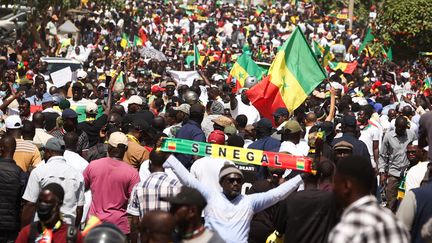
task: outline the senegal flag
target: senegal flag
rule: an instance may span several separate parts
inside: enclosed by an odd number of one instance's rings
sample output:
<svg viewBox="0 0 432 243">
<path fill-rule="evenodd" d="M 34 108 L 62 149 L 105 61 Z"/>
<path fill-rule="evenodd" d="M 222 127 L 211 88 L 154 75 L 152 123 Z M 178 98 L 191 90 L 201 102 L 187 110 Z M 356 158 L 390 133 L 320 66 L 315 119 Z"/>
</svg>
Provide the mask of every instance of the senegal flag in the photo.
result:
<svg viewBox="0 0 432 243">
<path fill-rule="evenodd" d="M 136 35 L 134 37 L 133 46 L 137 47 L 138 46 L 143 46 L 142 40 Z"/>
<path fill-rule="evenodd" d="M 128 46 L 130 46 L 129 41 L 129 36 L 127 34 L 123 33 L 122 36 L 122 38 L 120 42 L 120 46 L 124 49 Z"/>
<path fill-rule="evenodd" d="M 355 61 L 350 63 L 338 62 L 329 62 L 329 63 L 328 67 L 333 70 L 335 71 L 340 69 L 343 72 L 348 74 L 352 74 L 355 69 L 356 69 L 357 65 L 357 61 Z"/>
<path fill-rule="evenodd" d="M 227 80 L 227 83 L 231 83 L 235 78 L 236 82 L 236 88 L 232 91 L 236 92 L 239 89 L 243 87 L 247 78 L 247 77 L 252 76 L 256 78 L 257 80 L 261 80 L 263 75 L 265 75 L 266 71 L 266 70 L 257 65 L 247 53 L 243 53 L 237 60 L 230 72 L 229 76 Z"/>
<path fill-rule="evenodd" d="M 263 10 L 259 5 L 256 9 L 255 14 L 257 16 L 262 15 L 260 14 L 264 11 Z"/>
<path fill-rule="evenodd" d="M 321 46 L 314 40 L 312 44 L 312 47 L 316 57 L 320 57 L 323 56 L 325 49 Z"/>
<path fill-rule="evenodd" d="M 196 67 L 201 65 L 202 63 L 200 54 L 198 49 L 195 43 L 194 44 L 194 69 L 196 69 Z"/>
<path fill-rule="evenodd" d="M 367 32 L 363 41 L 361 45 L 358 50 L 358 52 L 359 56 L 362 52 L 370 42 L 374 40 L 375 37 L 374 36 L 372 33 L 371 29 L 369 28 L 368 27 Z"/>
<path fill-rule="evenodd" d="M 291 114 L 296 108 L 302 104 L 307 97 L 326 77 L 325 71 L 316 58 L 314 53 L 307 42 L 301 30 L 297 27 L 286 42 L 283 45 L 277 54 L 268 72 L 268 76 L 259 83 L 247 91 L 247 95 L 252 104 L 257 108 L 264 117 L 272 118 L 272 114 L 278 107 L 286 107 Z"/>
</svg>

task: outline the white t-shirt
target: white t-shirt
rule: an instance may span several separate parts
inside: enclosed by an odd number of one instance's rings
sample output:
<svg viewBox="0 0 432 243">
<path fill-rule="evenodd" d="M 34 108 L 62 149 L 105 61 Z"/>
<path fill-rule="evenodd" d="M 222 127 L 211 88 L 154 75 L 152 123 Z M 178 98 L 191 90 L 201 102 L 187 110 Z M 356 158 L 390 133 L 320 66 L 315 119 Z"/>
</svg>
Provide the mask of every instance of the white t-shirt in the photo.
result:
<svg viewBox="0 0 432 243">
<path fill-rule="evenodd" d="M 85 170 L 89 163 L 77 153 L 67 150 L 66 149 L 63 156 L 66 160 L 66 164 L 67 164 L 73 167 L 78 171 L 82 173 Z M 87 190 L 84 194 L 85 203 L 83 209 L 83 213 L 81 221 L 81 223 L 85 223 L 86 221 L 88 212 L 91 204 L 92 198 L 91 190 Z"/>
<path fill-rule="evenodd" d="M 244 104 L 241 100 L 240 95 L 237 95 L 236 97 L 237 101 L 237 105 L 236 109 L 232 110 L 231 109 L 231 113 L 232 117 L 236 118 L 237 116 L 241 114 L 246 115 L 247 119 L 248 119 L 247 124 L 247 125 L 251 125 L 259 121 L 260 119 L 260 115 L 258 110 L 252 105 L 248 105 Z"/>
<path fill-rule="evenodd" d="M 375 141 L 379 141 L 380 139 L 380 132 L 378 128 L 377 127 L 370 124 L 365 127 L 365 128 L 361 130 L 361 134 L 359 138 L 359 140 L 363 141 L 366 145 L 367 146 L 371 161 L 374 168 L 376 167 L 376 162 L 378 162 L 374 160 L 373 146 L 373 142 Z"/>
<path fill-rule="evenodd" d="M 279 152 L 286 152 L 296 156 L 307 156 L 309 152 L 309 147 L 305 141 L 301 140 L 298 144 L 295 144 L 289 141 L 286 141 L 282 142 L 280 147 Z"/>
<path fill-rule="evenodd" d="M 141 165 L 139 170 L 140 184 L 139 182 L 140 186 L 142 182 L 143 182 L 149 177 L 151 173 L 149 170 L 149 160 L 145 160 Z M 170 168 L 165 168 L 165 172 L 168 176 L 170 178 L 178 180 L 177 176 L 174 173 Z"/>
<path fill-rule="evenodd" d="M 429 162 L 430 161 L 426 161 L 424 162 L 419 162 L 419 163 L 408 170 L 405 180 L 405 191 L 408 192 L 408 191 L 413 189 L 419 187 L 421 182 L 424 178 L 425 174 L 427 171 L 427 166 Z"/>
<path fill-rule="evenodd" d="M 214 191 L 223 191 L 219 183 L 219 172 L 224 165 L 226 161 L 227 162 L 234 165 L 234 163 L 225 159 L 204 157 L 195 161 L 192 165 L 190 171 L 191 174 L 206 187 L 210 188 Z"/>
</svg>

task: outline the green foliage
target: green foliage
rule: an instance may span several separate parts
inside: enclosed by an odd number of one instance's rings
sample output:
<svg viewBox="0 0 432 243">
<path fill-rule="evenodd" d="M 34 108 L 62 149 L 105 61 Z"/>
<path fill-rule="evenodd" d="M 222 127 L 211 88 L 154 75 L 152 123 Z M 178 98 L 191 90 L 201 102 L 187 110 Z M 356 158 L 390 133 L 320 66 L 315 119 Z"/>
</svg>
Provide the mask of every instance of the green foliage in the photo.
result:
<svg viewBox="0 0 432 243">
<path fill-rule="evenodd" d="M 408 1 L 394 0 L 385 0 L 381 7 L 378 16 L 379 35 L 376 35 L 380 38 L 391 45 L 394 44 L 404 46 L 417 51 L 421 50 L 430 51 L 432 47 L 432 16 L 430 12 L 432 8 L 432 0 L 412 0 Z"/>
<path fill-rule="evenodd" d="M 357 20 L 360 24 L 365 26 L 367 24 L 369 13 L 371 6 L 375 4 L 376 5 L 381 0 L 354 0 L 354 15 L 357 19 Z M 317 4 L 324 13 L 328 14 L 333 11 L 339 12 L 344 8 L 348 8 L 349 4 L 349 0 L 338 0 L 334 1 L 322 0 L 315 0 L 314 2 Z"/>
</svg>

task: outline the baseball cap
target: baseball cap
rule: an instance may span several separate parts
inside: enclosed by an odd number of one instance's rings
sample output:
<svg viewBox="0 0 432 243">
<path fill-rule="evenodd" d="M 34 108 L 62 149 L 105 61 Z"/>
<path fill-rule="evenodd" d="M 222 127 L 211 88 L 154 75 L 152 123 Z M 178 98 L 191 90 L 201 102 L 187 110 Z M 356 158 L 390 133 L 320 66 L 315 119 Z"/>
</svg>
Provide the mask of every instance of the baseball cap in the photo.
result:
<svg viewBox="0 0 432 243">
<path fill-rule="evenodd" d="M 338 150 L 351 150 L 353 149 L 353 145 L 352 144 L 348 142 L 343 140 L 344 141 L 341 141 L 337 143 L 333 146 L 333 150 L 337 151 Z"/>
<path fill-rule="evenodd" d="M 59 108 L 63 110 L 68 109 L 66 108 L 70 108 L 70 102 L 68 100 L 64 99 L 60 101 L 59 104 Z"/>
<path fill-rule="evenodd" d="M 173 107 L 172 106 L 173 110 L 178 111 L 180 111 L 184 113 L 189 115 L 190 113 L 190 105 L 188 104 L 181 104 L 181 105 L 177 107 Z"/>
<path fill-rule="evenodd" d="M 113 147 L 117 148 L 119 144 L 121 144 L 127 146 L 128 144 L 128 140 L 125 134 L 121 132 L 115 132 L 111 134 L 107 143 Z"/>
<path fill-rule="evenodd" d="M 65 150 L 65 144 L 63 140 L 54 137 L 52 138 L 51 138 L 46 142 L 45 149 L 53 151 L 62 152 L 66 151 Z"/>
<path fill-rule="evenodd" d="M 302 127 L 300 125 L 297 121 L 293 120 L 290 120 L 286 122 L 284 126 L 284 130 L 289 130 L 289 133 L 295 133 L 303 131 Z"/>
<path fill-rule="evenodd" d="M 133 95 L 126 101 L 129 106 L 129 104 L 133 104 L 142 105 L 143 103 L 143 102 L 140 96 L 136 95 Z"/>
<path fill-rule="evenodd" d="M 265 118 L 263 118 L 259 120 L 255 125 L 255 127 L 260 127 L 270 129 L 272 129 L 272 123 L 269 119 Z"/>
<path fill-rule="evenodd" d="M 171 203 L 171 204 L 184 205 L 196 206 L 203 210 L 207 204 L 207 203 L 205 199 L 199 191 L 193 188 L 182 186 L 179 193 L 177 195 L 169 197 L 162 197 L 161 200 L 164 201 Z"/>
<path fill-rule="evenodd" d="M 44 95 L 42 100 L 42 104 L 48 103 L 51 102 L 55 102 L 54 97 L 50 95 Z"/>
<path fill-rule="evenodd" d="M 21 118 L 17 115 L 10 115 L 12 116 L 8 116 L 5 120 L 5 124 L 7 129 L 18 129 L 22 127 L 22 122 Z"/>
<path fill-rule="evenodd" d="M 162 92 L 166 90 L 166 89 L 159 86 L 159 85 L 155 85 L 151 87 L 151 92 L 153 93 L 157 93 L 155 92 L 161 91 Z"/>
<path fill-rule="evenodd" d="M 208 137 L 207 142 L 217 144 L 224 145 L 225 143 L 225 136 L 224 132 L 223 132 L 219 130 L 215 130 L 211 132 Z"/>
<path fill-rule="evenodd" d="M 89 114 L 95 114 L 93 115 L 97 114 L 98 110 L 98 106 L 94 103 L 89 103 L 88 105 L 87 103 L 86 109 L 86 113 Z"/>
<path fill-rule="evenodd" d="M 77 113 L 73 110 L 69 108 L 65 109 L 62 113 L 62 118 L 68 119 L 69 118 L 77 118 Z"/>
<path fill-rule="evenodd" d="M 176 84 L 174 81 L 167 81 L 166 83 L 166 87 L 170 86 L 174 86 L 175 88 Z"/>
<path fill-rule="evenodd" d="M 225 128 L 225 127 L 232 126 L 233 124 L 233 123 L 231 119 L 225 116 L 223 116 L 221 115 L 214 119 L 212 119 L 212 122 Z"/>
<path fill-rule="evenodd" d="M 288 116 L 289 114 L 287 108 L 281 107 L 277 109 L 273 114 L 273 116 Z"/>
<path fill-rule="evenodd" d="M 81 70 L 77 70 L 77 78 L 78 80 L 85 79 L 87 76 L 87 72 L 83 71 L 85 70 L 79 69 Z"/>
<path fill-rule="evenodd" d="M 210 109 L 212 113 L 213 114 L 217 114 L 222 115 L 224 112 L 224 107 L 222 103 L 217 101 L 214 101 L 211 105 Z"/>
<path fill-rule="evenodd" d="M 236 127 L 231 125 L 224 128 L 224 133 L 228 135 L 235 135 L 237 133 L 237 129 L 235 128 Z"/>
<path fill-rule="evenodd" d="M 355 116 L 350 115 L 347 115 L 343 116 L 342 120 L 342 124 L 346 126 L 353 127 L 355 127 L 357 123 L 355 122 L 357 122 Z"/>
</svg>

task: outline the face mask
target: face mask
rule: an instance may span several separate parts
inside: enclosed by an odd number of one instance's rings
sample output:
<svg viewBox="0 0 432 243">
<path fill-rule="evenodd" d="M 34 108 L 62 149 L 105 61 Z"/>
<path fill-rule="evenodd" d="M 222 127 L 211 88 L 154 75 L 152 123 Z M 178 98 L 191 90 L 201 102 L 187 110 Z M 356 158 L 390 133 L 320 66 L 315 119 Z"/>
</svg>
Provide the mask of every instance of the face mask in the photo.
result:
<svg viewBox="0 0 432 243">
<path fill-rule="evenodd" d="M 0 91 L 0 97 L 2 98 L 6 97 L 7 93 L 6 91 Z"/>
<path fill-rule="evenodd" d="M 52 215 L 53 210 L 55 206 L 56 205 L 51 205 L 43 203 L 39 203 L 37 206 L 37 212 L 38 216 L 41 221 L 46 221 L 50 219 Z"/>
</svg>

